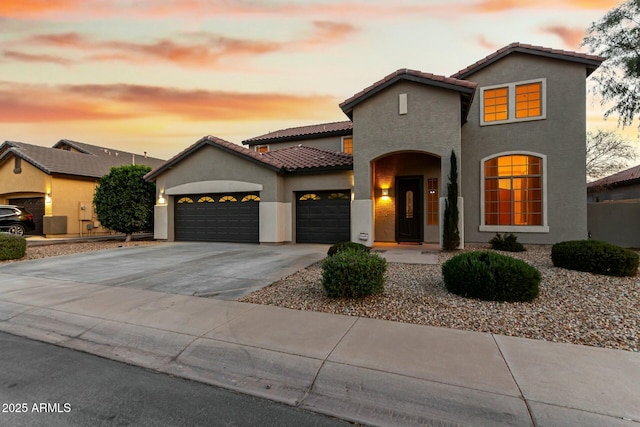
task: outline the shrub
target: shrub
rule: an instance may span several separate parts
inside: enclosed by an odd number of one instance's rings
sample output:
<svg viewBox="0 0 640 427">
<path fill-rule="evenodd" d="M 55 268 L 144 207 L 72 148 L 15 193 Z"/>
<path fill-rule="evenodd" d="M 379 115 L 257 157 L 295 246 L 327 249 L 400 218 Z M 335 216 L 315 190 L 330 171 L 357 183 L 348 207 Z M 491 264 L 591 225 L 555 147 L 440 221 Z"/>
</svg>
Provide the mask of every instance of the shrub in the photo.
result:
<svg viewBox="0 0 640 427">
<path fill-rule="evenodd" d="M 370 252 L 370 248 L 362 244 L 349 241 L 344 242 L 340 242 L 333 245 L 328 249 L 327 255 L 330 257 L 334 255 L 339 252 L 348 248 L 354 249 L 368 253 Z"/>
<path fill-rule="evenodd" d="M 6 260 L 19 259 L 25 256 L 27 243 L 24 237 L 7 233 L 0 233 L 0 261 Z"/>
<path fill-rule="evenodd" d="M 386 260 L 378 255 L 369 253 L 360 249 L 352 248 L 346 248 L 326 258 L 322 264 L 322 285 L 330 298 L 341 297 L 358 297 L 366 295 L 381 293 L 384 289 L 384 274 L 386 270 Z"/>
<path fill-rule="evenodd" d="M 496 236 L 489 241 L 492 249 L 496 250 L 514 252 L 518 252 L 527 251 L 521 243 L 517 241 L 517 237 L 512 233 L 508 233 L 503 236 L 497 232 Z"/>
<path fill-rule="evenodd" d="M 444 263 L 442 267 L 442 271 L 446 288 L 451 292 L 461 296 L 496 301 L 520 302 L 531 301 L 539 295 L 539 284 L 541 276 L 538 270 L 523 261 L 501 254 L 490 252 L 477 251 L 465 253 L 455 256 Z"/>
<path fill-rule="evenodd" d="M 551 255 L 552 261 L 554 266 L 573 270 L 582 271 L 611 276 L 634 276 L 637 274 L 640 256 L 635 252 L 606 242 L 594 240 L 581 240 L 579 241 L 568 241 L 557 243 L 552 246 Z"/>
</svg>

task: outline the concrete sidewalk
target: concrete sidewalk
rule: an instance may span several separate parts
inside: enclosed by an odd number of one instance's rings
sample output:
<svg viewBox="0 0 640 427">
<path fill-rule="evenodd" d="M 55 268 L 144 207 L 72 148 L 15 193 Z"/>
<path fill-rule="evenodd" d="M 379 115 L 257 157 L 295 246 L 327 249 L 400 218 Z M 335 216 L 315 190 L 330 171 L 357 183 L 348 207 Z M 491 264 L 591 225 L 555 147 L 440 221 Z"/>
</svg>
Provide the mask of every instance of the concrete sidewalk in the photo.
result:
<svg viewBox="0 0 640 427">
<path fill-rule="evenodd" d="M 0 273 L 0 330 L 258 396 L 361 423 L 375 425 L 403 425 L 628 426 L 640 426 L 640 354 L 463 331 L 225 301 L 151 291 Z"/>
</svg>

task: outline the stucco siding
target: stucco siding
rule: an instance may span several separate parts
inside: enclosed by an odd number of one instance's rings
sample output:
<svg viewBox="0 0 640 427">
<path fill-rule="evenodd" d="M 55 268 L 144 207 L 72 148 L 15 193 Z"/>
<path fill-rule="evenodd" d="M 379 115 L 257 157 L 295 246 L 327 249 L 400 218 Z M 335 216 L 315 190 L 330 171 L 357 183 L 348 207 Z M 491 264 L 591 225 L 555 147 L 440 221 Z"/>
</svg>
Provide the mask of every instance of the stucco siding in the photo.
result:
<svg viewBox="0 0 640 427">
<path fill-rule="evenodd" d="M 342 136 L 332 136 L 334 137 L 313 138 L 301 140 L 259 144 L 260 145 L 268 145 L 270 151 L 300 145 L 325 149 L 340 152 L 342 148 Z M 253 145 L 251 149 L 256 148 Z"/>
<path fill-rule="evenodd" d="M 11 157 L 0 165 L 0 197 L 9 198 L 4 196 L 14 193 L 34 193 L 45 194 L 48 189 L 48 184 L 50 180 L 49 176 L 44 172 L 23 160 L 21 162 L 21 173 L 17 174 L 14 173 L 14 157 Z"/>
<path fill-rule="evenodd" d="M 546 157 L 547 192 L 546 196 L 549 233 L 515 233 L 523 243 L 553 243 L 564 240 L 587 238 L 585 148 L 586 96 L 585 65 L 521 54 L 513 54 L 470 76 L 470 80 L 478 82 L 478 92 L 471 107 L 467 122 L 462 129 L 462 193 L 465 204 L 465 229 L 467 242 L 485 242 L 491 239 L 496 233 L 479 231 L 481 216 L 481 159 L 504 152 L 523 151 L 540 154 Z M 480 92 L 483 87 L 537 79 L 546 78 L 546 119 L 532 121 L 480 126 Z"/>
</svg>

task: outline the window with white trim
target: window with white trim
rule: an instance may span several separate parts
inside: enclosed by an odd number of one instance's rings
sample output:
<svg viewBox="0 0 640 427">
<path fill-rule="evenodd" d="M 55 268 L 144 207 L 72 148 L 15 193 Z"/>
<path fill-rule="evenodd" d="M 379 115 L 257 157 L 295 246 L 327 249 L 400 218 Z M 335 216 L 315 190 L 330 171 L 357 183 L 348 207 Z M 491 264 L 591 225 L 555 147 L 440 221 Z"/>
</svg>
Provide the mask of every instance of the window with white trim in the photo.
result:
<svg viewBox="0 0 640 427">
<path fill-rule="evenodd" d="M 484 87 L 480 88 L 480 125 L 483 126 L 546 119 L 546 78 L 538 79 Z"/>
<path fill-rule="evenodd" d="M 342 152 L 349 154 L 353 154 L 353 140 L 352 136 L 346 136 L 342 138 Z"/>
<path fill-rule="evenodd" d="M 505 152 L 481 160 L 481 222 L 479 231 L 505 232 L 548 232 L 547 217 L 546 164 L 546 156 L 540 154 L 528 152 Z"/>
<path fill-rule="evenodd" d="M 259 153 L 264 153 L 269 152 L 269 145 L 256 145 L 255 147 L 255 151 Z"/>
</svg>

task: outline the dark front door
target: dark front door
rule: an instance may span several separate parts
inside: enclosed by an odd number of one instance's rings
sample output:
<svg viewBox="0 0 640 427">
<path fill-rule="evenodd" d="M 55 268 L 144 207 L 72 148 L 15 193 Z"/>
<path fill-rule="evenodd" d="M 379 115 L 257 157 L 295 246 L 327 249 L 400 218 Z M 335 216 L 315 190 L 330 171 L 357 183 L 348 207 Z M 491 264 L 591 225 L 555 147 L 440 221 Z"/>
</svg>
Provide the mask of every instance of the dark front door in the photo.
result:
<svg viewBox="0 0 640 427">
<path fill-rule="evenodd" d="M 423 242 L 423 176 L 417 176 L 415 177 L 396 177 L 396 242 Z"/>
</svg>

